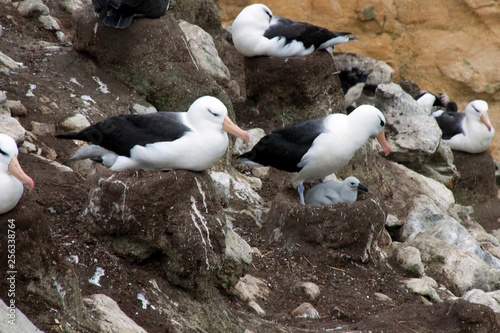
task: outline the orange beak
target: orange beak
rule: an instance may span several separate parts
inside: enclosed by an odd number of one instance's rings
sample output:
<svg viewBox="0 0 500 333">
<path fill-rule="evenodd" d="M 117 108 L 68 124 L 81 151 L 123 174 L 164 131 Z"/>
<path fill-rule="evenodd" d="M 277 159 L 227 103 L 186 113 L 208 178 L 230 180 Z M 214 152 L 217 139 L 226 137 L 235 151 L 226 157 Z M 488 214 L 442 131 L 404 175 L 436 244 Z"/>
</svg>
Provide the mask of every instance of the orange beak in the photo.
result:
<svg viewBox="0 0 500 333">
<path fill-rule="evenodd" d="M 486 126 L 491 133 L 492 127 L 490 123 L 486 113 L 483 113 L 480 117 L 480 119 Z"/>
<path fill-rule="evenodd" d="M 376 137 L 384 152 L 385 156 L 386 156 L 390 153 L 391 149 L 388 143 L 385 138 L 385 134 L 383 129 Z"/>
<path fill-rule="evenodd" d="M 9 173 L 15 177 L 28 187 L 31 190 L 35 189 L 34 188 L 34 182 L 22 169 L 16 156 L 14 156 L 9 165 Z"/>
<path fill-rule="evenodd" d="M 222 129 L 228 133 L 240 138 L 246 142 L 249 142 L 250 140 L 249 134 L 245 131 L 244 131 L 232 122 L 230 118 L 227 115 L 224 120 Z"/>
</svg>

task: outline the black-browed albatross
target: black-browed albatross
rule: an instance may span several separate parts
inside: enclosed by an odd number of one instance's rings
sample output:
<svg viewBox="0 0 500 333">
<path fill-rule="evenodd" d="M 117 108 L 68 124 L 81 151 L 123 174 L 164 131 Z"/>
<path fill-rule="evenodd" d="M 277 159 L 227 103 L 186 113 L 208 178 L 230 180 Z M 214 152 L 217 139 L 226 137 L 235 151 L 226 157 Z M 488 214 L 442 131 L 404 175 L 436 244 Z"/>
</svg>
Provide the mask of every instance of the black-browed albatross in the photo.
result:
<svg viewBox="0 0 500 333">
<path fill-rule="evenodd" d="M 442 140 L 449 145 L 451 149 L 471 153 L 479 153 L 487 150 L 495 131 L 490 122 L 488 116 L 488 104 L 483 100 L 474 100 L 467 105 L 464 113 L 449 111 L 437 111 L 432 114 L 442 131 Z"/>
<path fill-rule="evenodd" d="M 128 114 L 111 117 L 101 121 L 78 132 L 74 132 L 57 136 L 57 138 L 83 140 L 93 144 L 80 149 L 69 161 L 90 158 L 96 159 L 111 170 L 117 171 L 135 168 L 154 170 L 182 169 L 194 171 L 206 170 L 215 164 L 224 154 L 228 145 L 227 132 L 249 142 L 249 135 L 233 123 L 227 115 L 227 108 L 220 100 L 211 96 L 205 96 L 198 99 L 192 104 L 187 112 L 161 112 L 139 115 Z"/>
<path fill-rule="evenodd" d="M 232 27 L 232 38 L 234 45 L 239 52 L 247 57 L 263 56 L 278 57 L 289 57 L 309 55 L 316 50 L 325 49 L 331 54 L 335 45 L 357 39 L 355 36 L 348 36 L 350 32 L 336 32 L 307 23 L 299 22 L 278 16 L 274 16 L 269 8 L 262 4 L 253 4 L 243 9 L 233 22 Z"/>
<path fill-rule="evenodd" d="M 13 209 L 18 203 L 24 191 L 24 184 L 32 191 L 34 187 L 34 182 L 22 169 L 17 158 L 18 154 L 18 149 L 15 140 L 6 134 L 0 133 L 0 214 L 3 214 Z"/>
<path fill-rule="evenodd" d="M 301 204 L 305 204 L 304 199 L 304 182 L 320 179 L 338 171 L 346 166 L 356 151 L 363 146 L 370 137 L 376 137 L 386 156 L 391 151 L 384 135 L 385 118 L 382 113 L 375 107 L 368 105 L 361 105 L 348 115 L 337 113 L 328 116 L 291 125 L 277 130 L 263 137 L 250 151 L 243 154 L 238 158 L 239 162 L 245 163 L 255 166 L 269 166 L 292 173 L 292 183 L 298 190 Z"/>
<path fill-rule="evenodd" d="M 149 18 L 157 18 L 163 16 L 168 9 L 169 5 L 169 0 L 92 0 L 94 7 L 95 16 L 102 18 L 103 23 L 107 26 L 122 29 L 129 27 L 135 16 L 143 16 Z"/>
</svg>

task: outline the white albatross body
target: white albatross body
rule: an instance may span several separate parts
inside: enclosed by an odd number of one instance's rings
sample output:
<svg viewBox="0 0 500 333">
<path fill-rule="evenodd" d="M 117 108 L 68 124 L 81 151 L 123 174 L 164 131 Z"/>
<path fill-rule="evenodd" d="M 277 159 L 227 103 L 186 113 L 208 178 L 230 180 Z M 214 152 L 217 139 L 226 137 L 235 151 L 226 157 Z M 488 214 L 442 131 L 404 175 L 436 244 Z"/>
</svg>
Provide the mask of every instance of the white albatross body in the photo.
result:
<svg viewBox="0 0 500 333">
<path fill-rule="evenodd" d="M 343 202 L 350 203 L 354 203 L 357 199 L 358 189 L 365 191 L 369 190 L 363 185 L 360 182 L 357 178 L 352 176 L 346 178 L 343 182 L 329 181 L 322 183 L 316 185 L 308 191 L 305 197 L 305 202 L 309 205 L 314 205 L 318 206 L 323 205 L 332 205 Z"/>
<path fill-rule="evenodd" d="M 262 4 L 253 4 L 243 9 L 233 22 L 232 27 L 232 37 L 234 45 L 239 52 L 247 57 L 261 56 L 282 57 L 291 57 L 308 55 L 319 49 L 325 49 L 331 54 L 335 45 L 353 40 L 358 38 L 351 36 L 346 36 L 351 33 L 345 32 L 336 32 L 310 24 L 296 21 L 273 15 L 270 9 L 266 6 Z"/>
<path fill-rule="evenodd" d="M 0 214 L 6 213 L 14 208 L 18 203 L 24 192 L 24 184 L 28 186 L 31 190 L 34 188 L 34 182 L 29 176 L 25 174 L 20 165 L 17 158 L 18 154 L 18 149 L 14 139 L 7 135 L 0 133 Z"/>
<path fill-rule="evenodd" d="M 237 161 L 256 166 L 270 166 L 293 173 L 291 178 L 293 186 L 298 188 L 301 203 L 305 205 L 303 192 L 304 190 L 303 183 L 323 178 L 338 171 L 348 164 L 355 152 L 364 145 L 370 137 L 376 137 L 383 149 L 386 156 L 390 153 L 390 147 L 385 138 L 383 129 L 385 124 L 385 119 L 382 113 L 375 107 L 368 105 L 362 105 L 348 115 L 337 113 L 326 117 L 295 124 L 279 129 L 264 137 L 255 145 L 251 151 L 241 155 Z"/>
<path fill-rule="evenodd" d="M 89 141 L 94 144 L 81 149 L 69 160 L 78 160 L 86 158 L 97 158 L 102 164 L 115 171 L 138 168 L 149 170 L 159 170 L 182 169 L 197 171 L 206 170 L 215 164 L 224 154 L 228 145 L 228 138 L 226 132 L 241 138 L 248 142 L 249 138 L 248 134 L 233 123 L 227 115 L 227 109 L 221 101 L 212 96 L 205 96 L 196 100 L 191 106 L 187 112 L 163 112 L 141 115 L 124 115 L 108 118 L 81 131 L 58 136 L 59 138 Z"/>
<path fill-rule="evenodd" d="M 443 141 L 449 145 L 451 149 L 471 153 L 480 153 L 488 149 L 495 131 L 490 122 L 488 116 L 488 103 L 482 100 L 476 100 L 469 103 L 465 109 L 465 113 L 451 112 L 435 112 L 433 115 L 438 123 L 443 133 L 442 137 Z"/>
</svg>

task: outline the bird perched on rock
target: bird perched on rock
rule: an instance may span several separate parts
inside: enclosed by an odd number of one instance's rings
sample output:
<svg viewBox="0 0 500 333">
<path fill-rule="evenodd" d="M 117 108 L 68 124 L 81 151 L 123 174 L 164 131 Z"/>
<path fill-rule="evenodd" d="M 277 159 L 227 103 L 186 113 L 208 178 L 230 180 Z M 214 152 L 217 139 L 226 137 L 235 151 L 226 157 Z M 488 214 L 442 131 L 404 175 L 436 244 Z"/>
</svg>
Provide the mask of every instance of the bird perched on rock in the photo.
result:
<svg viewBox="0 0 500 333">
<path fill-rule="evenodd" d="M 370 69 L 364 70 L 354 67 L 348 70 L 344 70 L 340 71 L 339 76 L 341 87 L 343 91 L 345 99 L 345 108 L 348 109 L 361 95 L 369 75 L 374 70 Z"/>
<path fill-rule="evenodd" d="M 365 186 L 361 184 L 357 178 L 352 176 L 345 179 L 342 183 L 334 181 L 329 181 L 316 185 L 308 191 L 305 197 L 305 202 L 309 205 L 314 205 L 318 206 L 323 205 L 331 205 L 344 202 L 349 203 L 354 203 L 357 199 L 358 189 L 367 192 L 368 190 Z"/>
<path fill-rule="evenodd" d="M 57 138 L 83 140 L 93 144 L 79 150 L 69 161 L 89 158 L 93 158 L 112 170 L 117 171 L 134 168 L 154 170 L 183 169 L 194 171 L 199 171 L 207 169 L 214 165 L 224 154 L 228 145 L 228 138 L 226 132 L 234 135 L 248 142 L 250 136 L 233 123 L 227 115 L 227 109 L 223 103 L 215 97 L 205 96 L 198 99 L 192 104 L 187 112 L 161 112 L 146 114 L 128 114 L 116 116 L 103 120 L 78 132 L 74 132 L 57 136 Z"/>
<path fill-rule="evenodd" d="M 270 9 L 266 6 L 262 4 L 253 4 L 243 9 L 233 22 L 232 27 L 232 37 L 234 45 L 239 52 L 247 57 L 263 56 L 280 57 L 289 57 L 309 55 L 316 50 L 325 49 L 332 55 L 335 45 L 357 39 L 355 36 L 348 36 L 350 32 L 336 32 L 307 23 L 298 22 L 285 18 L 273 15 Z"/>
<path fill-rule="evenodd" d="M 129 27 L 132 21 L 135 16 L 144 16 L 148 18 L 157 18 L 163 16 L 168 9 L 169 5 L 169 0 L 92 0 L 94 6 L 95 16 L 102 18 L 103 23 L 107 26 L 122 29 Z"/>
<path fill-rule="evenodd" d="M 484 151 L 488 148 L 495 131 L 490 122 L 488 116 L 488 103 L 482 100 L 476 100 L 469 103 L 466 107 L 464 113 L 449 111 L 437 111 L 432 114 L 442 131 L 442 140 L 449 145 L 451 149 L 471 153 L 479 153 Z"/>
<path fill-rule="evenodd" d="M 34 187 L 34 182 L 22 169 L 17 158 L 18 154 L 18 149 L 16 143 L 13 138 L 0 132 L 0 214 L 3 214 L 13 209 L 18 203 L 24 191 L 24 184 L 32 191 Z"/>
<path fill-rule="evenodd" d="M 390 148 L 385 138 L 384 133 L 385 118 L 377 108 L 369 105 L 361 105 L 348 115 L 339 113 L 291 125 L 277 130 L 263 137 L 251 150 L 239 156 L 238 161 L 255 166 L 270 166 L 292 173 L 292 183 L 298 190 L 301 204 L 305 204 L 304 199 L 304 182 L 320 179 L 339 170 L 348 164 L 355 152 L 365 144 L 368 138 L 376 136 L 385 154 L 389 154 Z"/>
</svg>

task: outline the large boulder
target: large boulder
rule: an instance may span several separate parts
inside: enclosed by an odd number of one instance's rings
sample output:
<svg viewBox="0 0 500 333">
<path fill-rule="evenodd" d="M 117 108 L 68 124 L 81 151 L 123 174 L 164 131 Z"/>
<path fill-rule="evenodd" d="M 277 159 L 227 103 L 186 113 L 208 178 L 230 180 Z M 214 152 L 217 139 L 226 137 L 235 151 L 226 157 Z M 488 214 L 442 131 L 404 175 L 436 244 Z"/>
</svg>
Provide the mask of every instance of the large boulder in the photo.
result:
<svg viewBox="0 0 500 333">
<path fill-rule="evenodd" d="M 97 64 L 109 71 L 119 80 L 132 86 L 160 111 L 173 111 L 186 110 L 196 98 L 206 95 L 211 95 L 220 99 L 231 109 L 227 95 L 209 74 L 201 68 L 191 54 L 188 41 L 177 22 L 168 11 L 163 17 L 156 19 L 135 19 L 132 25 L 124 30 L 116 29 L 105 26 L 100 20 L 94 17 L 92 6 L 88 6 L 74 12 L 75 32 L 73 38 L 73 44 L 76 50 L 87 54 L 96 60 Z"/>
<path fill-rule="evenodd" d="M 317 52 L 308 56 L 288 58 L 261 57 L 245 58 L 244 62 L 246 77 L 246 95 L 249 101 L 254 103 L 253 117 L 258 117 L 265 120 L 266 125 L 274 129 L 295 123 L 325 116 L 333 113 L 344 112 L 344 96 L 341 89 L 336 67 L 330 55 L 325 52 Z"/>
<path fill-rule="evenodd" d="M 265 219 L 265 230 L 263 234 L 266 240 L 276 245 L 290 250 L 303 252 L 307 258 L 312 261 L 332 264 L 342 258 L 350 258 L 357 261 L 367 262 L 376 258 L 377 242 L 381 236 L 384 226 L 386 215 L 383 203 L 377 197 L 367 194 L 367 199 L 359 200 L 352 204 L 340 204 L 328 206 L 315 206 L 301 205 L 297 203 L 281 202 L 273 202 L 270 210 Z"/>
<path fill-rule="evenodd" d="M 181 287 L 200 297 L 204 296 L 218 284 L 227 290 L 237 283 L 239 277 L 245 274 L 251 262 L 250 249 L 238 235 L 227 229 L 223 211 L 210 177 L 204 172 L 198 173 L 186 171 L 157 172 L 138 170 L 114 173 L 100 166 L 89 178 L 90 189 L 88 202 L 82 214 L 86 226 L 90 232 L 110 242 L 112 247 L 117 254 L 140 261 L 155 257 L 170 283 Z"/>
</svg>

